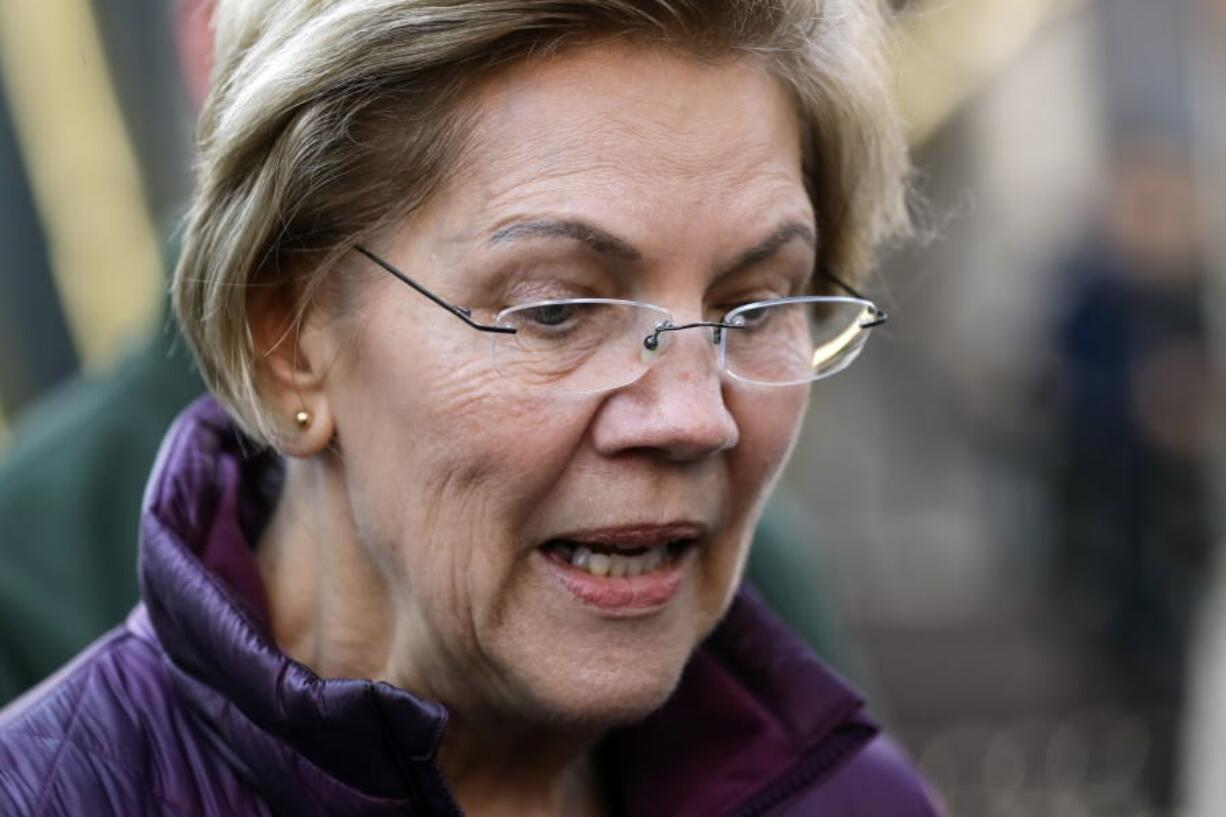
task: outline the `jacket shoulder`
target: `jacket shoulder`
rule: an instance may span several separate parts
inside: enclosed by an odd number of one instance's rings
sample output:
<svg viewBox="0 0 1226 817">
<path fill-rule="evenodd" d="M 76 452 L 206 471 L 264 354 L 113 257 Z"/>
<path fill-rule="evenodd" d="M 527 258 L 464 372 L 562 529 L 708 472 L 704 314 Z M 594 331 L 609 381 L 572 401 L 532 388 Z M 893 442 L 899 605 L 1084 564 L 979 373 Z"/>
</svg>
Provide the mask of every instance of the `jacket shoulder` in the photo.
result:
<svg viewBox="0 0 1226 817">
<path fill-rule="evenodd" d="M 0 813 L 14 817 L 48 817 L 89 814 L 101 817 L 162 814 L 178 817 L 228 812 L 218 802 L 232 786 L 218 786 L 220 770 L 207 768 L 211 753 L 201 750 L 199 733 L 178 703 L 158 648 L 120 627 L 97 641 L 59 672 L 0 712 Z"/>
<path fill-rule="evenodd" d="M 885 735 L 878 735 L 820 787 L 800 795 L 779 812 L 779 817 L 812 817 L 829 814 L 853 814 L 857 817 L 945 817 L 946 812 L 936 794 L 930 789 L 904 752 Z"/>
</svg>

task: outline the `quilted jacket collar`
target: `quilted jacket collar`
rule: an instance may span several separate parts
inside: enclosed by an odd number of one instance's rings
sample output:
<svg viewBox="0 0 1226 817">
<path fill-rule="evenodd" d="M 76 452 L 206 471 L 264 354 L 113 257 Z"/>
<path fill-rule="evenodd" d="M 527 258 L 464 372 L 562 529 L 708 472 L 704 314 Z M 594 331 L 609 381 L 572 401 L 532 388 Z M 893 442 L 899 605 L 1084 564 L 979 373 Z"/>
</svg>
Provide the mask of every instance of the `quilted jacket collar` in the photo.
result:
<svg viewBox="0 0 1226 817">
<path fill-rule="evenodd" d="M 458 812 L 434 762 L 448 718 L 444 707 L 385 683 L 354 679 L 323 679 L 279 650 L 268 629 L 264 593 L 250 548 L 274 502 L 279 467 L 274 454 L 257 452 L 214 401 L 206 397 L 189 408 L 168 434 L 147 490 L 143 511 L 139 571 L 143 603 L 131 623 L 154 634 L 167 655 L 179 689 L 192 704 L 218 748 L 276 808 L 287 813 L 446 814 Z M 624 814 L 718 815 L 780 784 L 780 775 L 831 742 L 853 749 L 869 741 L 877 730 L 861 712 L 861 701 L 749 594 L 742 590 L 723 623 L 693 657 L 674 696 L 641 724 L 613 733 L 602 749 L 602 765 Z"/>
</svg>

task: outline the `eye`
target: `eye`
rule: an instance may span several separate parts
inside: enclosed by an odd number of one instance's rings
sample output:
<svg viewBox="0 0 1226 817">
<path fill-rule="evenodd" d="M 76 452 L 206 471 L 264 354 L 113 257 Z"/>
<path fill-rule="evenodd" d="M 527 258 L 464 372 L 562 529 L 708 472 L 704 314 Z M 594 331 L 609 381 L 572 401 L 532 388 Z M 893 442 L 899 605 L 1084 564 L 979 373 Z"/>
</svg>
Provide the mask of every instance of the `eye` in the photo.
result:
<svg viewBox="0 0 1226 817">
<path fill-rule="evenodd" d="M 542 305 L 525 310 L 524 315 L 525 319 L 543 327 L 554 327 L 561 326 L 574 315 L 575 308 L 574 304 L 560 303 Z"/>
<path fill-rule="evenodd" d="M 769 318 L 770 310 L 766 308 L 760 308 L 746 310 L 737 314 L 732 320 L 733 325 L 748 328 L 754 328 L 760 326 Z"/>
<path fill-rule="evenodd" d="M 763 291 L 736 297 L 721 302 L 720 306 L 715 310 L 716 314 L 715 319 L 722 319 L 732 312 L 750 304 L 787 297 L 786 293 L 775 291 Z M 747 323 L 752 323 L 752 316 L 756 316 L 761 310 L 754 310 L 750 312 L 744 312 L 739 315 L 745 318 Z"/>
</svg>

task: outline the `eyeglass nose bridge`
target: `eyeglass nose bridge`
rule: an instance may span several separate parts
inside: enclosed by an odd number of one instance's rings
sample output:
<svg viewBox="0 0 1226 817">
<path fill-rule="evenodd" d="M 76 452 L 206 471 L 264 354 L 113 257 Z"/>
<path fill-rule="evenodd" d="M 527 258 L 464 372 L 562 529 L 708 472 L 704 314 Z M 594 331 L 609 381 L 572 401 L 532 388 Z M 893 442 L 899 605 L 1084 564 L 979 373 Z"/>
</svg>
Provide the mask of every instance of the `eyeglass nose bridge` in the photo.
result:
<svg viewBox="0 0 1226 817">
<path fill-rule="evenodd" d="M 654 352 L 658 350 L 660 342 L 660 335 L 666 332 L 673 332 L 696 328 L 713 328 L 712 339 L 713 345 L 719 346 L 723 338 L 723 330 L 728 329 L 743 329 L 741 325 L 724 322 L 695 322 L 686 324 L 676 325 L 669 321 L 663 321 L 654 325 L 652 333 L 644 338 L 643 344 L 645 349 L 650 352 Z"/>
</svg>

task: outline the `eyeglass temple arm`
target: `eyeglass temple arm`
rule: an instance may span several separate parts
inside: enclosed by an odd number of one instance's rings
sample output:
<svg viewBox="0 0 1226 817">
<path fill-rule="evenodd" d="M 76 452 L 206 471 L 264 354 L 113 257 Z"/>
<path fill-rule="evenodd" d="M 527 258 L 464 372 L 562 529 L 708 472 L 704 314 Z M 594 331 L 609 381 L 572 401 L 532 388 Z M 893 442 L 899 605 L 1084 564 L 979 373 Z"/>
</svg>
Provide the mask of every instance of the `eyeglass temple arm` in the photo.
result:
<svg viewBox="0 0 1226 817">
<path fill-rule="evenodd" d="M 865 329 L 872 328 L 888 322 L 889 315 L 864 295 L 835 275 L 827 270 L 823 269 L 821 274 L 853 297 L 872 303 L 873 320 L 860 326 Z"/>
<path fill-rule="evenodd" d="M 395 267 L 361 245 L 356 245 L 355 249 L 360 253 L 389 273 L 437 305 L 451 313 L 474 329 L 485 332 L 503 334 L 514 334 L 518 331 L 514 328 L 494 326 L 478 323 L 471 318 L 471 310 L 465 307 L 454 305 L 446 301 L 415 281 Z"/>
</svg>

